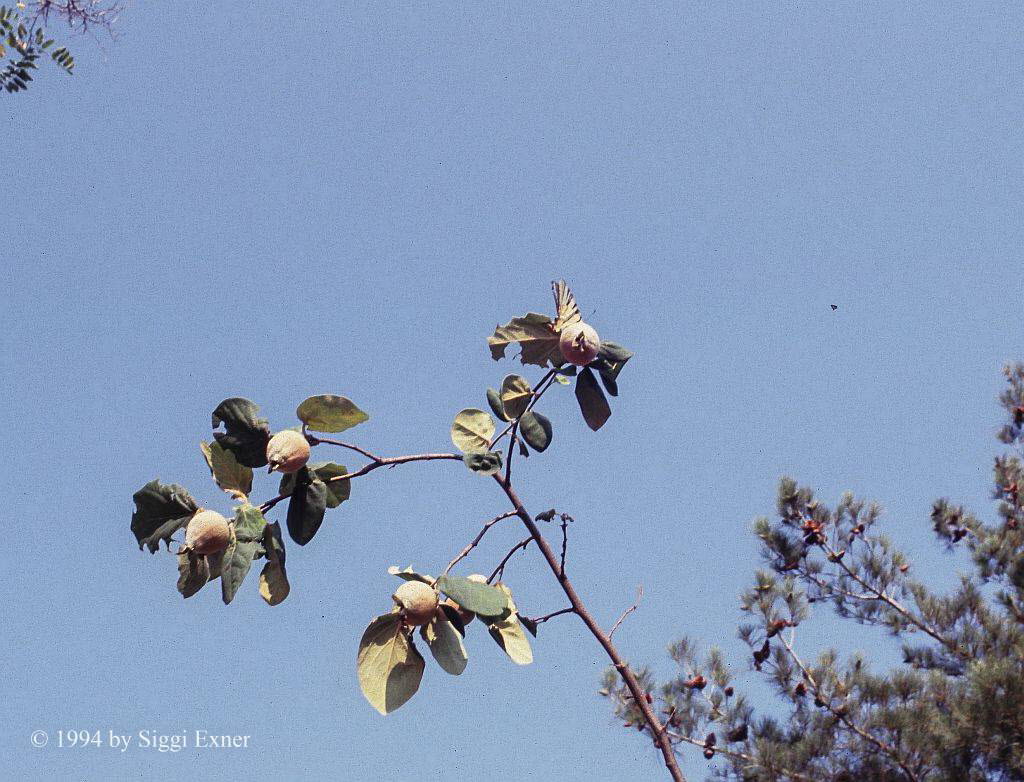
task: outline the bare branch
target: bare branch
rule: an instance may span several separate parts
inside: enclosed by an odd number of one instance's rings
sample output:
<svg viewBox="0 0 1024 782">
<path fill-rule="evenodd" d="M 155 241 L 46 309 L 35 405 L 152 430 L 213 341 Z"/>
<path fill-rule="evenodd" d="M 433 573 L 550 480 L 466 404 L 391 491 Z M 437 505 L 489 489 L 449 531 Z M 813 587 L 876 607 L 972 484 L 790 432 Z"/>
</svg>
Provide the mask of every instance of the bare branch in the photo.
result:
<svg viewBox="0 0 1024 782">
<path fill-rule="evenodd" d="M 570 613 L 575 613 L 575 609 L 571 606 L 536 618 L 521 617 L 524 619 L 531 622 L 536 625 L 544 623 L 558 616 Z"/>
<path fill-rule="evenodd" d="M 356 445 L 330 438 L 320 437 L 306 432 L 304 427 L 303 432 L 310 445 L 325 444 L 335 445 L 349 449 L 359 453 L 374 462 L 383 461 L 380 457 Z"/>
<path fill-rule="evenodd" d="M 49 25 L 52 18 L 64 22 L 73 32 L 84 33 L 99 27 L 113 38 L 113 26 L 127 5 L 121 0 L 34 0 L 26 3 L 25 15 L 33 27 L 38 23 Z"/>
<path fill-rule="evenodd" d="M 532 536 L 520 541 L 511 548 L 491 574 L 487 580 L 488 584 L 503 576 L 505 567 L 510 559 L 517 551 L 521 550 L 525 551 L 528 545 L 534 540 Z"/>
<path fill-rule="evenodd" d="M 516 515 L 515 511 L 509 511 L 498 516 L 485 523 L 483 527 L 474 539 L 454 558 L 450 561 L 443 571 L 442 575 L 447 575 L 455 565 L 467 556 L 475 547 L 479 545 L 485 535 L 490 528 L 501 521 Z"/>
<path fill-rule="evenodd" d="M 636 611 L 643 596 L 643 589 L 642 585 L 638 585 L 637 590 L 637 597 L 635 602 L 621 614 L 617 621 L 616 621 L 608 635 L 609 641 L 628 615 L 635 611 Z"/>
<path fill-rule="evenodd" d="M 462 460 L 462 456 L 459 454 L 430 453 L 395 457 L 382 457 L 354 472 L 329 478 L 323 483 L 332 483 L 344 480 L 348 480 L 359 477 L 381 467 L 392 466 L 419 461 L 446 460 Z M 286 494 L 281 494 L 260 505 L 260 511 L 265 513 L 290 495 Z"/>
</svg>

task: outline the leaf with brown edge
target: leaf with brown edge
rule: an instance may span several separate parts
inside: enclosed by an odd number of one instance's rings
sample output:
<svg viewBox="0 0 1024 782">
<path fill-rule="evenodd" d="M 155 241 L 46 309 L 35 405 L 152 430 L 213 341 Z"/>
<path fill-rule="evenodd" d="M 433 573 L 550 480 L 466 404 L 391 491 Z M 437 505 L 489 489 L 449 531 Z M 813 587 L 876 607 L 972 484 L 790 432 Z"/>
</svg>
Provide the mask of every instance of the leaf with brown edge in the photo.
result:
<svg viewBox="0 0 1024 782">
<path fill-rule="evenodd" d="M 506 349 L 513 343 L 518 343 L 522 350 L 520 359 L 523 364 L 532 364 L 542 367 L 557 366 L 563 363 L 558 344 L 558 336 L 553 327 L 553 321 L 549 316 L 529 312 L 528 315 L 514 318 L 505 326 L 497 326 L 494 333 L 488 340 L 493 360 L 499 360 L 504 357 Z"/>
</svg>

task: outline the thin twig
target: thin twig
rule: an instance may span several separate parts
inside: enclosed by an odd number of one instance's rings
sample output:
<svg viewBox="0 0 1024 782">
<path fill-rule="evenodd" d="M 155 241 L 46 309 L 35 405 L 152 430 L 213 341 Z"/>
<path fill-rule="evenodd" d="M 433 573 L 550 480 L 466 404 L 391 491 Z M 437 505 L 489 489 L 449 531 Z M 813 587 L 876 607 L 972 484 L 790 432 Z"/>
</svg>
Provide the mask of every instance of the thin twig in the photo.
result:
<svg viewBox="0 0 1024 782">
<path fill-rule="evenodd" d="M 565 573 L 565 565 L 567 550 L 567 533 L 568 523 L 569 523 L 575 520 L 566 513 L 561 513 L 562 545 L 560 559 L 560 571 L 563 576 Z"/>
<path fill-rule="evenodd" d="M 637 590 L 637 597 L 635 602 L 621 614 L 617 621 L 616 621 L 608 635 L 610 641 L 616 631 L 628 615 L 635 611 L 636 611 L 643 596 L 643 589 L 642 585 L 638 585 Z"/>
<path fill-rule="evenodd" d="M 381 461 L 381 458 L 357 445 L 330 438 L 321 437 L 307 432 L 304 434 L 311 445 L 324 444 L 335 445 L 349 449 L 359 453 L 374 462 Z"/>
<path fill-rule="evenodd" d="M 510 511 L 499 515 L 485 523 L 483 527 L 473 540 L 454 558 L 449 562 L 442 573 L 442 575 L 447 575 L 455 565 L 467 556 L 480 543 L 487 532 L 494 525 L 503 520 L 516 515 L 515 511 Z"/>
<path fill-rule="evenodd" d="M 538 625 L 546 622 L 558 616 L 570 613 L 575 613 L 575 609 L 571 606 L 534 619 L 523 617 L 522 618 L 533 623 L 533 624 Z"/>
<path fill-rule="evenodd" d="M 513 555 L 520 549 L 524 551 L 531 542 L 535 539 L 531 536 L 526 538 L 514 545 L 504 557 L 488 578 L 486 583 L 492 583 L 498 578 L 503 575 L 505 567 Z"/>
<path fill-rule="evenodd" d="M 411 462 L 439 460 L 462 460 L 462 455 L 456 454 L 430 453 L 395 457 L 382 457 L 354 472 L 332 477 L 323 481 L 327 484 L 359 477 L 384 466 L 394 466 Z M 280 494 L 261 505 L 259 509 L 264 513 L 289 496 L 289 494 Z"/>
<path fill-rule="evenodd" d="M 517 435 L 519 423 L 519 419 L 516 419 L 513 423 L 510 431 L 506 462 L 505 479 L 508 483 L 511 479 L 512 465 L 513 457 L 517 440 Z"/>
</svg>

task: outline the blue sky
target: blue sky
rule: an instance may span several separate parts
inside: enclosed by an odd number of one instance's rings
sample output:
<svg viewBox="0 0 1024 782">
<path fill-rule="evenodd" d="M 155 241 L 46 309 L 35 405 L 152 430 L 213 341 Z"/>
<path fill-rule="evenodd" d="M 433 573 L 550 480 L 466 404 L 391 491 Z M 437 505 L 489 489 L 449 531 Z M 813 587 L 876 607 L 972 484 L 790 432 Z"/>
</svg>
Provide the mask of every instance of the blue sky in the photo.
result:
<svg viewBox="0 0 1024 782">
<path fill-rule="evenodd" d="M 521 494 L 533 513 L 553 506 L 573 513 L 569 571 L 600 621 L 609 627 L 643 583 L 644 601 L 615 636 L 628 659 L 667 670 L 663 648 L 682 632 L 724 648 L 743 685 L 758 689 L 735 633 L 739 594 L 758 562 L 750 521 L 773 510 L 777 478 L 789 473 L 833 501 L 846 488 L 882 502 L 888 531 L 910 551 L 916 572 L 941 586 L 965 565 L 930 542 L 930 502 L 945 495 L 986 514 L 1002 363 L 1022 357 L 1022 9 L 1002 4 L 857 2 L 833 3 L 366 5 L 134 3 L 113 45 L 75 39 L 76 76 L 45 69 L 27 94 L 4 96 L 4 302 L 0 310 L 1 421 L 6 435 L 3 700 L 0 754 L 12 779 L 178 779 L 201 768 L 204 778 L 657 779 L 657 755 L 614 721 L 595 691 L 606 660 L 579 623 L 565 617 L 543 626 L 530 668 L 512 666 L 480 629 L 469 638 L 470 668 L 456 680 L 430 663 L 419 695 L 385 719 L 361 698 L 353 665 L 359 636 L 371 618 L 389 607 L 391 563 L 435 572 L 505 505 L 493 485 L 450 463 L 413 465 L 365 476 L 308 547 L 288 551 L 292 596 L 278 608 L 264 606 L 251 579 L 228 608 L 213 588 L 181 601 L 173 558 L 139 553 L 128 529 L 134 491 L 154 477 L 186 484 L 202 503 L 227 511 L 230 501 L 211 484 L 197 446 L 217 402 L 235 394 L 255 399 L 276 428 L 294 425 L 294 406 L 311 393 L 345 393 L 372 415 L 351 437 L 385 455 L 449 448 L 448 423 L 520 364 L 491 362 L 484 340 L 499 320 L 549 306 L 549 280 L 565 276 L 599 334 L 634 349 L 610 422 L 595 435 L 582 424 L 569 389 L 554 388 L 543 404 L 555 425 L 552 449 L 517 466 Z M 32 748 L 32 730 L 250 733 L 253 749 L 221 752 Z M 524 613 L 538 615 L 564 605 L 535 552 L 514 560 L 507 573 Z M 831 643 L 888 655 L 889 643 L 872 631 L 843 628 L 820 611 L 799 640 L 806 652 Z M 467 569 L 488 571 L 522 532 L 512 523 L 494 530 Z M 690 755 L 684 767 L 699 780 L 708 764 Z"/>
</svg>

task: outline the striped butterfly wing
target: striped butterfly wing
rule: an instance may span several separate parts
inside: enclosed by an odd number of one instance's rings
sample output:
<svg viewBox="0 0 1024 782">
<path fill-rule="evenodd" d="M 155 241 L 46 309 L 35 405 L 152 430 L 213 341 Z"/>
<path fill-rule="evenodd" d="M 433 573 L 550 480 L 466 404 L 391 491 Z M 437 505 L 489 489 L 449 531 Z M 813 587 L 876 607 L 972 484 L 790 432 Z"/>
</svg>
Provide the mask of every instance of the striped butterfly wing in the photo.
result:
<svg viewBox="0 0 1024 782">
<path fill-rule="evenodd" d="M 574 296 L 572 292 L 564 280 L 552 282 L 552 288 L 556 306 L 556 317 L 553 328 L 556 333 L 561 331 L 564 327 L 582 321 L 580 312 Z"/>
</svg>

